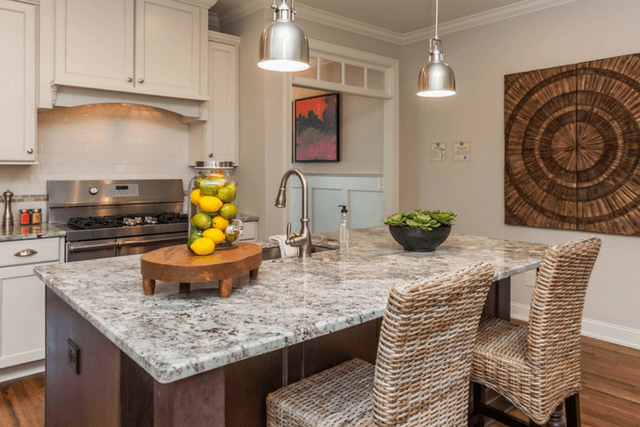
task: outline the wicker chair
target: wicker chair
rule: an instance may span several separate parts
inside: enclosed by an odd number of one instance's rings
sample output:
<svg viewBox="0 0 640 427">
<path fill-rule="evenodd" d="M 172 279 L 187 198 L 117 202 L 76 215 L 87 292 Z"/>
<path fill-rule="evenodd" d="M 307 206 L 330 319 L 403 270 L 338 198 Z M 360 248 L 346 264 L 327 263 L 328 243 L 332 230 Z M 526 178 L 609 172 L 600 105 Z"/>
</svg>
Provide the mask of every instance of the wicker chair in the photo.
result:
<svg viewBox="0 0 640 427">
<path fill-rule="evenodd" d="M 477 412 L 510 426 L 536 426 L 548 422 L 554 410 L 561 416 L 562 404 L 564 399 L 568 426 L 580 426 L 579 393 L 581 386 L 580 357 L 580 337 L 582 314 L 588 282 L 601 245 L 601 239 L 591 238 L 550 247 L 545 252 L 538 274 L 533 293 L 528 327 L 493 318 L 482 318 L 474 351 L 471 380 L 475 383 L 489 387 L 503 396 L 530 419 L 529 425 L 481 404 L 476 405 Z M 479 386 L 474 386 L 474 401 L 478 400 Z"/>
<path fill-rule="evenodd" d="M 358 359 L 349 361 L 271 393 L 267 398 L 267 427 L 392 426 L 453 426 L 466 426 L 468 404 L 471 355 L 481 313 L 494 273 L 489 264 L 479 264 L 456 273 L 439 277 L 429 283 L 419 282 L 394 286 L 390 293 L 386 312 L 383 321 L 375 366 Z"/>
</svg>

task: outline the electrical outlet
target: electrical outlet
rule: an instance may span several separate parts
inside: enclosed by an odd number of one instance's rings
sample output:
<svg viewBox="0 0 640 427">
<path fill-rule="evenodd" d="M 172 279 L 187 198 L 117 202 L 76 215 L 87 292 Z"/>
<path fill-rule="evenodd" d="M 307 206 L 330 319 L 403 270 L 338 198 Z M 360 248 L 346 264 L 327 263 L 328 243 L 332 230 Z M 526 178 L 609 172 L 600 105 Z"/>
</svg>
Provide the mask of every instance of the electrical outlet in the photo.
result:
<svg viewBox="0 0 640 427">
<path fill-rule="evenodd" d="M 523 273 L 523 275 L 525 286 L 530 287 L 534 287 L 536 280 L 537 274 L 537 270 L 531 270 Z"/>
<path fill-rule="evenodd" d="M 80 348 L 70 339 L 68 339 L 68 351 L 67 355 L 68 363 L 71 369 L 78 375 L 80 374 Z"/>
</svg>

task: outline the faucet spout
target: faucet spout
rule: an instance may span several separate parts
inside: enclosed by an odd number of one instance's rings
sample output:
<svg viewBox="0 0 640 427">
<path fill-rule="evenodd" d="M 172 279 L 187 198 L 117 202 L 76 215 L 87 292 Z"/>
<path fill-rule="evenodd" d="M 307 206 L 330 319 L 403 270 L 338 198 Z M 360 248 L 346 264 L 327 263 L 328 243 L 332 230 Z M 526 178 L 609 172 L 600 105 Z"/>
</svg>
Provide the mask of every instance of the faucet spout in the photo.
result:
<svg viewBox="0 0 640 427">
<path fill-rule="evenodd" d="M 298 168 L 292 168 L 285 172 L 281 180 L 279 191 L 276 199 L 275 206 L 279 208 L 286 208 L 286 187 L 289 177 L 294 174 L 300 179 L 302 187 L 302 206 L 301 229 L 298 235 L 287 233 L 287 238 L 286 243 L 292 246 L 300 248 L 299 253 L 300 257 L 311 257 L 311 233 L 309 229 L 308 204 L 308 181 L 305 175 Z M 290 223 L 288 228 L 290 229 Z"/>
</svg>

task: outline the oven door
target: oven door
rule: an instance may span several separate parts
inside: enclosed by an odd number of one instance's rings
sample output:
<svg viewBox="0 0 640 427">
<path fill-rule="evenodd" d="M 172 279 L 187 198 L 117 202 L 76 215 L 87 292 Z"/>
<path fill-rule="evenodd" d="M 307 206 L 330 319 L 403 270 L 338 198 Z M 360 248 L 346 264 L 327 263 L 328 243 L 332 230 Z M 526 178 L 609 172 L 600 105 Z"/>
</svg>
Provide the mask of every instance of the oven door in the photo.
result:
<svg viewBox="0 0 640 427">
<path fill-rule="evenodd" d="M 168 234 L 151 235 L 145 236 L 121 238 L 118 239 L 118 252 L 117 256 L 121 256 L 139 254 L 145 253 L 163 247 L 184 244 L 186 244 L 188 237 L 186 233 L 170 233 Z"/>
<path fill-rule="evenodd" d="M 103 239 L 99 240 L 74 242 L 66 242 L 66 262 L 113 257 L 116 257 L 118 243 L 116 239 Z"/>
</svg>

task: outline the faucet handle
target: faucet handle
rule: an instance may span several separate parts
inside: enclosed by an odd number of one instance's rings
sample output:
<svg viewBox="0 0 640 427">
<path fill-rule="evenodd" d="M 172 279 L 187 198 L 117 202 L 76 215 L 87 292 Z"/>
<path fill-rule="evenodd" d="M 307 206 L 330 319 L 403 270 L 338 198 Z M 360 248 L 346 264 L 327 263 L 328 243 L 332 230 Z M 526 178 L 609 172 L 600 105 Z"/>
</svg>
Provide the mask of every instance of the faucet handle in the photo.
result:
<svg viewBox="0 0 640 427">
<path fill-rule="evenodd" d="M 291 232 L 291 226 L 292 228 L 291 222 L 288 222 L 287 227 L 286 235 L 287 237 L 287 241 L 290 238 L 292 233 Z"/>
</svg>

